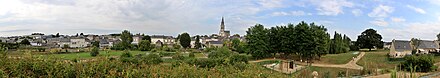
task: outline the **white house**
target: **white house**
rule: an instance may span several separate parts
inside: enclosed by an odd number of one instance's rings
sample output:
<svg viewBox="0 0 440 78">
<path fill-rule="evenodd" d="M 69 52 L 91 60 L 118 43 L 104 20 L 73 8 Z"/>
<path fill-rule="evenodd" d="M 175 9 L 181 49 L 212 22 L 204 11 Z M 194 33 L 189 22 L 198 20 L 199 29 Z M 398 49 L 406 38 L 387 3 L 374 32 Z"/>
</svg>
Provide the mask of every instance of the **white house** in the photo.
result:
<svg viewBox="0 0 440 78">
<path fill-rule="evenodd" d="M 151 44 L 156 44 L 158 42 L 162 42 L 162 44 L 167 45 L 172 45 L 176 43 L 174 38 L 171 36 L 158 35 L 154 35 L 152 36 L 151 37 Z"/>
</svg>

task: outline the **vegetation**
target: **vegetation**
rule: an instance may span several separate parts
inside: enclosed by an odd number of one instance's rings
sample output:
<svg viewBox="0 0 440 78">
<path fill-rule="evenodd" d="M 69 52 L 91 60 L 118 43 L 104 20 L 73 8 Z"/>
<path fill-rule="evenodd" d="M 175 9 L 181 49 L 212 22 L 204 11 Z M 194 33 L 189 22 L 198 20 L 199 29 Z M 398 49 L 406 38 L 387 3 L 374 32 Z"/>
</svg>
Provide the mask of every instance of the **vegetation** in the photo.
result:
<svg viewBox="0 0 440 78">
<path fill-rule="evenodd" d="M 95 41 L 91 42 L 92 46 L 93 47 L 100 47 L 100 41 Z"/>
<path fill-rule="evenodd" d="M 151 44 L 150 41 L 146 40 L 141 40 L 138 45 L 138 49 L 141 51 L 147 51 L 151 50 L 152 46 L 151 48 Z"/>
<path fill-rule="evenodd" d="M 95 46 L 92 48 L 92 52 L 91 50 L 90 55 L 94 57 L 99 55 L 99 48 Z"/>
<path fill-rule="evenodd" d="M 405 70 L 409 71 L 414 70 L 417 72 L 429 72 L 434 70 L 438 67 L 433 65 L 435 64 L 434 63 L 433 56 L 429 55 L 422 55 L 420 56 L 409 56 L 405 57 L 405 62 L 401 63 L 402 64 L 398 67 L 400 67 Z"/>
<path fill-rule="evenodd" d="M 348 69 L 335 68 L 321 67 L 312 67 L 314 66 L 307 68 L 303 70 L 297 72 L 296 74 L 299 76 L 306 78 L 314 78 L 311 75 L 311 74 L 313 71 L 317 71 L 319 73 L 318 78 L 333 78 L 342 77 L 346 77 L 351 78 L 348 76 L 359 76 L 361 75 L 361 71 L 360 70 Z"/>
<path fill-rule="evenodd" d="M 123 50 L 131 49 L 131 43 L 133 40 L 132 35 L 128 30 L 124 30 L 121 34 L 121 38 L 120 36 L 121 40 L 122 41 L 118 44 L 121 45 L 117 47 L 122 47 Z"/>
<path fill-rule="evenodd" d="M 201 42 L 200 41 L 200 36 L 198 34 L 196 37 L 195 43 L 195 47 L 196 49 L 200 49 L 202 46 Z"/>
<path fill-rule="evenodd" d="M 25 45 L 31 45 L 28 39 L 23 39 L 20 43 L 20 44 Z"/>
<path fill-rule="evenodd" d="M 402 62 L 404 61 L 398 60 L 391 60 L 388 56 L 389 51 L 379 51 L 377 52 L 369 52 L 365 53 L 364 57 L 360 59 L 357 63 L 359 65 L 363 66 L 364 68 L 375 69 L 393 69 L 397 66 Z"/>
<path fill-rule="evenodd" d="M 352 60 L 353 57 L 357 57 L 359 55 L 357 54 L 353 54 L 353 52 L 349 52 L 347 53 L 333 54 L 329 54 L 322 57 L 320 58 L 322 59 L 318 59 L 320 60 L 315 62 L 315 63 L 330 64 L 345 64 Z"/>
<path fill-rule="evenodd" d="M 281 26 L 273 27 L 270 29 L 265 29 L 263 25 L 258 24 L 248 29 L 246 37 L 248 41 L 247 44 L 250 54 L 255 58 L 264 58 L 270 56 L 271 53 L 275 54 L 278 53 L 282 53 L 286 56 L 292 54 L 297 54 L 301 56 L 310 60 L 316 57 L 319 57 L 328 53 L 329 46 L 329 42 L 330 38 L 328 33 L 326 31 L 328 30 L 323 26 L 319 26 L 312 23 L 308 24 L 304 22 L 302 22 L 296 25 L 290 24 L 286 26 Z"/>
<path fill-rule="evenodd" d="M 179 38 L 180 44 L 182 47 L 186 49 L 186 48 L 190 48 L 191 44 L 190 45 L 191 40 L 190 35 L 187 33 L 183 33 L 177 38 Z"/>
<path fill-rule="evenodd" d="M 370 52 L 372 50 L 370 49 L 377 47 L 375 48 L 380 48 L 381 45 L 383 48 L 383 41 L 380 40 L 382 40 L 382 36 L 379 34 L 378 34 L 376 30 L 372 29 L 368 29 L 366 30 L 359 35 L 357 41 L 357 45 L 361 48 L 368 48 Z"/>
<path fill-rule="evenodd" d="M 335 32 L 334 36 L 330 43 L 329 53 L 332 54 L 345 53 L 349 51 L 350 51 L 350 47 L 351 39 L 349 38 L 345 35 L 342 37 L 341 34 L 340 34 L 336 32 Z"/>
</svg>

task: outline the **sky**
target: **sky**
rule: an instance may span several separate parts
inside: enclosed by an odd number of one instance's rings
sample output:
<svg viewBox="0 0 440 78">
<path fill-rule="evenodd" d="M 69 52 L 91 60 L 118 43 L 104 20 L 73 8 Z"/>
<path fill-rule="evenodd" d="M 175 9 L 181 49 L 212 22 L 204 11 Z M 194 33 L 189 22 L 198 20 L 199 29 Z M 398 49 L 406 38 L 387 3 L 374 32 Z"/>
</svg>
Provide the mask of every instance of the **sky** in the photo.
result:
<svg viewBox="0 0 440 78">
<path fill-rule="evenodd" d="M 54 34 L 58 33 L 63 34 L 73 35 L 77 33 L 94 34 L 102 34 L 119 33 L 123 30 L 128 30 L 134 33 L 143 33 L 151 35 L 176 35 L 183 32 L 187 32 L 192 35 L 208 35 L 218 33 L 220 26 L 221 17 L 225 17 L 226 30 L 230 30 L 232 34 L 236 34 L 245 35 L 247 28 L 256 24 L 262 24 L 267 28 L 291 23 L 296 24 L 302 21 L 310 23 L 313 22 L 325 26 L 330 34 L 335 32 L 345 34 L 353 40 L 363 31 L 370 28 L 377 30 L 383 37 L 383 41 L 390 41 L 394 39 L 403 40 L 408 40 L 411 38 L 418 38 L 426 40 L 433 40 L 440 31 L 440 0 L 0 0 L 0 36 L 7 36 L 28 35 L 32 33 L 37 32 L 48 34 Z"/>
</svg>

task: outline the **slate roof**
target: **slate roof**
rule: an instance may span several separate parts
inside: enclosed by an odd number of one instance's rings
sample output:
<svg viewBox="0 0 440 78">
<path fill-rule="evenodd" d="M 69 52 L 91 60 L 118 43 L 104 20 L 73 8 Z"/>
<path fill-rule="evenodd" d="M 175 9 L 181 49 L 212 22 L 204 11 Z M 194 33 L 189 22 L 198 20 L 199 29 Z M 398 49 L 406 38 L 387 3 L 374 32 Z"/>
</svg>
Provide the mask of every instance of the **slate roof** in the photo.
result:
<svg viewBox="0 0 440 78">
<path fill-rule="evenodd" d="M 395 50 L 400 52 L 405 51 L 412 50 L 410 43 L 410 41 L 400 40 L 394 40 L 393 42 Z"/>
<path fill-rule="evenodd" d="M 439 45 L 437 44 L 433 41 L 422 40 L 421 42 L 420 40 L 420 44 L 418 48 L 423 49 L 430 48 L 437 49 Z"/>
</svg>

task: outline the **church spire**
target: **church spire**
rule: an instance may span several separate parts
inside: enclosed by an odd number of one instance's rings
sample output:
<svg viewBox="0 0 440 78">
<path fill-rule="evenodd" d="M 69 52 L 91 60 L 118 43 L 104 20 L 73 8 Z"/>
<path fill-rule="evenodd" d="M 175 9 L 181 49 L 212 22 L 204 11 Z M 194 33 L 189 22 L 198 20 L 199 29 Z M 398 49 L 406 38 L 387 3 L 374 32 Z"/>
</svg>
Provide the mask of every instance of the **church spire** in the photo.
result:
<svg viewBox="0 0 440 78">
<path fill-rule="evenodd" d="M 220 27 L 221 26 L 219 33 L 220 36 L 225 36 L 225 28 L 224 21 L 224 17 L 222 17 L 221 23 Z"/>
</svg>

